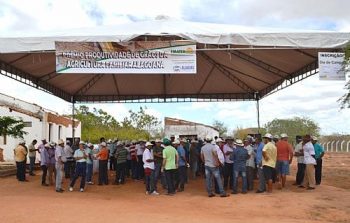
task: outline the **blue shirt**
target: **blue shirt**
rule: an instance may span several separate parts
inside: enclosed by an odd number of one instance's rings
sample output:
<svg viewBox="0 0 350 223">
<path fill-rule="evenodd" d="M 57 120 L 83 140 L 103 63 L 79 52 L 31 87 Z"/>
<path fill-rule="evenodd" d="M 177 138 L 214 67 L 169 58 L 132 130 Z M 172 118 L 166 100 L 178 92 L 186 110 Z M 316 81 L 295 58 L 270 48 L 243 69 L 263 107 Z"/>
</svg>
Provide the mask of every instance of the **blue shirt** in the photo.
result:
<svg viewBox="0 0 350 223">
<path fill-rule="evenodd" d="M 248 152 L 244 147 L 238 146 L 234 149 L 231 157 L 231 161 L 232 159 L 233 161 L 234 170 L 241 171 L 245 171 L 246 166 L 246 162 L 248 158 Z"/>
<path fill-rule="evenodd" d="M 256 155 L 256 164 L 259 166 L 262 162 L 262 151 L 264 147 L 264 143 L 260 142 L 257 148 Z"/>
<path fill-rule="evenodd" d="M 184 157 L 186 157 L 186 153 L 184 149 L 180 144 L 177 148 L 178 156 L 179 154 L 179 159 L 178 166 L 186 166 L 186 160 L 185 162 Z"/>
<path fill-rule="evenodd" d="M 322 153 L 324 153 L 324 149 L 320 144 L 316 143 L 314 145 L 315 154 L 315 158 L 318 159 L 319 159 Z"/>
</svg>

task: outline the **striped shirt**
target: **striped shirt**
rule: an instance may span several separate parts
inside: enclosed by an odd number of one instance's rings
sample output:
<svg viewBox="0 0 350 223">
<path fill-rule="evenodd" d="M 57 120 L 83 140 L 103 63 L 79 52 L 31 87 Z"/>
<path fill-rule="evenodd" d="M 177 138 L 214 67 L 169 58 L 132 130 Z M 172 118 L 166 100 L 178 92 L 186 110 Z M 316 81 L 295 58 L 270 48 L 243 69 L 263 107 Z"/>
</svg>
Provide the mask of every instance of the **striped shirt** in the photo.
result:
<svg viewBox="0 0 350 223">
<path fill-rule="evenodd" d="M 116 152 L 117 164 L 125 163 L 127 160 L 128 151 L 123 147 L 119 149 L 118 148 Z"/>
<path fill-rule="evenodd" d="M 131 158 L 131 160 L 136 160 L 137 158 L 136 149 L 135 145 L 131 145 L 129 149 Z"/>
</svg>

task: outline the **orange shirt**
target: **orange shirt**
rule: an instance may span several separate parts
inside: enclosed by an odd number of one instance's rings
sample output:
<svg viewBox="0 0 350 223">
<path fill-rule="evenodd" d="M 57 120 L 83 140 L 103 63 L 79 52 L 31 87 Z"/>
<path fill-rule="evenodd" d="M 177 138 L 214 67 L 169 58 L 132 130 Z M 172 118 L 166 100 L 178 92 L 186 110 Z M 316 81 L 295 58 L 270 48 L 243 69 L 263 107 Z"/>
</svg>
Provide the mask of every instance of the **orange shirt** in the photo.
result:
<svg viewBox="0 0 350 223">
<path fill-rule="evenodd" d="M 277 150 L 277 160 L 280 161 L 289 161 L 290 154 L 294 152 L 293 151 L 292 147 L 288 142 L 283 140 L 279 140 L 276 144 Z"/>
<path fill-rule="evenodd" d="M 107 149 L 106 148 L 102 148 L 97 155 L 98 158 L 99 156 L 99 160 L 108 160 L 108 157 L 109 153 Z"/>
</svg>

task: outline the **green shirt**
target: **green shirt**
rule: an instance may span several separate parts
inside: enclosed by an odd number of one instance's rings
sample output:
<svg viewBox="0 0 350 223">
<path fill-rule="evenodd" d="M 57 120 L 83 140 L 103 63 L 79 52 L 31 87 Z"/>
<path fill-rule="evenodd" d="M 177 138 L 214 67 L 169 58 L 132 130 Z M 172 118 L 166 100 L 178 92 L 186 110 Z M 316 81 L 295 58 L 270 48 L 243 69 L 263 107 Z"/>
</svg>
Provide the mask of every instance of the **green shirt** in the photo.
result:
<svg viewBox="0 0 350 223">
<path fill-rule="evenodd" d="M 153 149 L 153 153 L 155 154 L 158 153 L 162 153 L 163 149 L 163 147 L 159 147 L 155 146 Z M 155 162 L 158 164 L 162 164 L 163 158 L 158 157 L 154 155 Z"/>
<path fill-rule="evenodd" d="M 315 158 L 318 159 L 320 158 L 322 153 L 324 153 L 324 149 L 323 148 L 320 144 L 316 143 L 314 145 L 315 154 Z"/>
<path fill-rule="evenodd" d="M 128 151 L 124 147 L 120 149 L 117 149 L 116 154 L 117 160 L 117 164 L 125 163 L 127 160 Z"/>
<path fill-rule="evenodd" d="M 163 159 L 167 160 L 166 161 L 165 170 L 177 169 L 176 168 L 176 158 L 177 150 L 173 147 L 169 145 L 170 146 L 166 146 L 163 151 Z"/>
<path fill-rule="evenodd" d="M 92 157 L 93 153 L 91 149 L 89 148 L 87 148 L 86 150 L 85 148 L 85 152 L 87 156 L 88 156 L 86 160 L 87 164 L 92 164 L 93 163 L 91 159 L 89 158 Z"/>
</svg>

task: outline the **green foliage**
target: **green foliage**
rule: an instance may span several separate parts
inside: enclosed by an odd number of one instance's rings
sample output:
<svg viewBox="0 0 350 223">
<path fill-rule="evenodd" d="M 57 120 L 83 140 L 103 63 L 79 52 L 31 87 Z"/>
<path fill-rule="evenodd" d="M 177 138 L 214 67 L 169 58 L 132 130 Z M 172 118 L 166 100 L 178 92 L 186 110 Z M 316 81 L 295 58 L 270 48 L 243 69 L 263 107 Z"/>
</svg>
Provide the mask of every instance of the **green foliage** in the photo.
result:
<svg viewBox="0 0 350 223">
<path fill-rule="evenodd" d="M 346 91 L 347 89 L 347 93 L 346 93 L 338 100 L 340 103 L 341 109 L 348 108 L 350 108 L 350 82 L 349 80 L 345 86 Z M 350 43 L 345 47 L 344 51 L 345 53 L 344 69 L 347 73 L 348 72 L 350 71 L 349 67 L 350 65 Z"/>
<path fill-rule="evenodd" d="M 219 136 L 226 136 L 228 129 L 226 125 L 225 126 L 224 122 L 221 122 L 217 120 L 214 120 L 212 126 L 213 124 L 213 127 L 219 130 Z"/>
<path fill-rule="evenodd" d="M 6 144 L 6 136 L 11 136 L 15 138 L 23 138 L 24 135 L 28 133 L 22 130 L 25 126 L 23 121 L 19 119 L 17 119 L 7 116 L 2 116 L 4 117 L 0 117 L 0 135 L 4 137 L 4 144 Z"/>
<path fill-rule="evenodd" d="M 286 133 L 289 137 L 289 141 L 294 143 L 296 135 L 303 135 L 308 134 L 316 136 L 319 136 L 320 132 L 320 128 L 317 123 L 310 119 L 305 117 L 301 118 L 299 117 L 295 117 L 291 119 L 275 119 L 265 125 L 266 132 L 268 132 L 274 135 L 278 134 L 279 135 L 283 133 Z"/>
<path fill-rule="evenodd" d="M 100 138 L 104 137 L 107 139 L 113 139 L 117 138 L 123 140 L 150 139 L 151 135 L 150 132 L 155 129 L 160 123 L 157 118 L 151 115 L 145 113 L 145 109 L 141 107 L 138 112 L 129 111 L 129 117 L 125 117 L 123 121 L 120 123 L 111 115 L 101 109 L 93 108 L 91 112 L 87 106 L 81 106 L 75 110 L 75 118 L 82 122 L 82 140 L 91 142 L 98 143 Z"/>
</svg>

